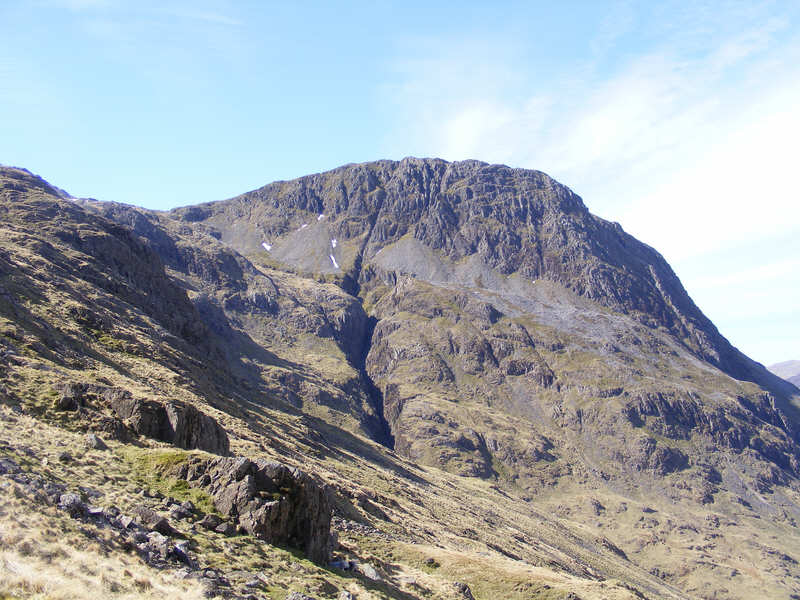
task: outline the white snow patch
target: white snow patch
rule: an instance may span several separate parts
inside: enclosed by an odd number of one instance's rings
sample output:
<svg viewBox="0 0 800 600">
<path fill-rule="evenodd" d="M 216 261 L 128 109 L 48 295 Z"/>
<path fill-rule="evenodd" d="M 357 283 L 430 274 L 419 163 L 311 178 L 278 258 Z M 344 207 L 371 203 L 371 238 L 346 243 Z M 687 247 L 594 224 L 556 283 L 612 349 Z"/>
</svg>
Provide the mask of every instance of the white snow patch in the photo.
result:
<svg viewBox="0 0 800 600">
<path fill-rule="evenodd" d="M 325 215 L 324 214 L 320 214 L 317 219 L 319 221 L 320 221 L 325 218 Z"/>
<path fill-rule="evenodd" d="M 336 239 L 332 239 L 331 242 L 332 248 L 334 248 L 334 250 L 337 246 L 337 241 Z"/>
<path fill-rule="evenodd" d="M 263 246 L 265 250 L 270 251 L 272 247 L 271 245 L 266 242 L 262 242 L 262 248 Z"/>
<path fill-rule="evenodd" d="M 333 265 L 336 269 L 340 268 L 334 256 L 332 254 L 328 256 L 331 260 Z"/>
<path fill-rule="evenodd" d="M 299 231 L 306 228 L 308 225 L 309 224 L 306 223 L 302 224 L 300 228 L 297 230 Z"/>
</svg>

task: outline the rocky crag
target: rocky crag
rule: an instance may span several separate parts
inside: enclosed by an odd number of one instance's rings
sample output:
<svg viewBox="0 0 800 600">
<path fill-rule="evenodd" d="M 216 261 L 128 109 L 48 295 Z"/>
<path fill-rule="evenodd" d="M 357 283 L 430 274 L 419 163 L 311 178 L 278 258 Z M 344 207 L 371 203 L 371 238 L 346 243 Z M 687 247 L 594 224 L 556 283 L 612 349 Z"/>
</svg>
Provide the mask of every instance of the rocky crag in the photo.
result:
<svg viewBox="0 0 800 600">
<path fill-rule="evenodd" d="M 90 432 L 111 446 L 107 477 L 205 502 L 204 509 L 175 530 L 192 541 L 191 571 L 233 568 L 216 561 L 217 536 L 239 534 L 238 551 L 259 552 L 262 578 L 249 573 L 252 593 L 283 600 L 288 589 L 315 597 L 436 598 L 627 597 L 743 597 L 767 589 L 775 598 L 797 594 L 800 449 L 798 438 L 800 391 L 735 350 L 690 299 L 659 253 L 587 211 L 580 198 L 542 173 L 482 163 L 409 159 L 352 165 L 288 182 L 277 182 L 230 200 L 160 212 L 111 203 L 74 199 L 22 169 L 0 169 L 3 221 L 0 231 L 0 397 L 26 424 L 38 423 L 66 445 Z M 105 483 L 80 461 L 34 466 L 21 439 L 3 449 L 18 478 L 70 477 L 67 470 L 80 471 L 100 490 Z M 320 566 L 332 561 L 343 579 L 303 566 L 301 578 L 271 564 L 264 544 L 297 550 Z M 175 543 L 142 538 L 139 549 L 179 563 Z"/>
</svg>

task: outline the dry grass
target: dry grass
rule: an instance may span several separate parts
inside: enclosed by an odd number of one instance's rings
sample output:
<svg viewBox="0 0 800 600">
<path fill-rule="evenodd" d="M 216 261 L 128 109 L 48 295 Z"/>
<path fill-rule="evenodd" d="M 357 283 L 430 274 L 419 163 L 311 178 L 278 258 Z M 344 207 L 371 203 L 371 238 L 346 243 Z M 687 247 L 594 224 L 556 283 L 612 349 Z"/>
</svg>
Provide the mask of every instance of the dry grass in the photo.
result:
<svg viewBox="0 0 800 600">
<path fill-rule="evenodd" d="M 148 567 L 137 557 L 115 550 L 111 538 L 89 536 L 76 523 L 48 508 L 32 511 L 21 491 L 13 483 L 4 490 L 5 501 L 0 509 L 0 597 L 57 600 L 75 600 L 89 598 L 131 598 L 156 599 L 165 597 L 202 598 L 202 591 L 196 581 L 179 579 L 175 571 L 159 571 Z"/>
</svg>

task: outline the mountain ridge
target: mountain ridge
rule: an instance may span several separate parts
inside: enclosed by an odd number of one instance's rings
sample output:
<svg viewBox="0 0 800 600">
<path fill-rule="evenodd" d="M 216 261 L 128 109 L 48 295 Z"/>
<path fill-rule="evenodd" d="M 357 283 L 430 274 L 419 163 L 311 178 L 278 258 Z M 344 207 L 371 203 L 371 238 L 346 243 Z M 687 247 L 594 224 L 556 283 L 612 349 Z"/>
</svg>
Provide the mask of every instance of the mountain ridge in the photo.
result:
<svg viewBox="0 0 800 600">
<path fill-rule="evenodd" d="M 326 207 L 320 200 L 319 190 L 332 183 L 315 181 L 318 178 L 336 178 L 355 170 L 354 181 L 362 185 L 360 179 L 369 178 L 373 166 L 385 178 L 392 167 L 395 171 L 411 170 L 406 176 L 422 182 L 421 187 L 413 191 L 428 198 L 417 198 L 416 205 L 440 201 L 431 185 L 432 169 L 439 169 L 443 187 L 451 176 L 459 185 L 464 183 L 449 172 L 465 170 L 471 177 L 479 179 L 482 172 L 487 170 L 495 176 L 499 171 L 506 180 L 520 175 L 533 178 L 533 188 L 554 188 L 558 208 L 568 214 L 573 213 L 591 217 L 599 226 L 590 237 L 595 244 L 591 249 L 607 259 L 610 252 L 599 252 L 595 240 L 599 230 L 607 247 L 612 239 L 618 248 L 636 244 L 636 252 L 645 255 L 643 262 L 649 262 L 650 278 L 646 285 L 652 306 L 640 306 L 638 298 L 620 298 L 617 289 L 632 281 L 628 278 L 619 283 L 608 281 L 611 276 L 602 264 L 584 274 L 583 281 L 573 282 L 563 276 L 555 266 L 555 273 L 547 269 L 539 252 L 539 257 L 524 256 L 505 261 L 494 255 L 492 265 L 504 274 L 526 262 L 539 263 L 538 271 L 522 272 L 527 278 L 548 277 L 575 289 L 580 294 L 605 302 L 608 306 L 630 312 L 645 308 L 645 312 L 658 312 L 657 323 L 670 325 L 677 333 L 696 337 L 690 349 L 730 374 L 781 390 L 783 394 L 793 393 L 768 373 L 764 367 L 746 358 L 726 340 L 694 304 L 667 263 L 655 250 L 624 233 L 618 223 L 607 222 L 590 214 L 579 197 L 541 172 L 489 164 L 474 160 L 451 163 L 437 159 L 417 159 L 409 157 L 400 161 L 384 161 L 346 165 L 330 171 L 293 180 L 275 182 L 228 200 L 174 209 L 169 214 L 194 223 L 200 220 L 199 211 L 206 211 L 222 205 L 241 204 L 240 211 L 248 203 L 268 202 L 281 193 L 275 187 L 297 186 L 288 195 L 289 208 L 298 208 L 323 215 L 332 208 L 334 216 L 341 207 L 332 202 Z M 362 251 L 374 254 L 380 251 L 379 245 L 396 238 L 397 234 L 390 236 L 380 228 L 393 226 L 380 223 L 382 205 L 363 203 L 355 212 L 370 215 L 371 223 Z M 441 228 L 432 227 L 435 231 L 430 234 L 423 230 L 414 230 L 414 237 L 428 237 L 433 250 L 444 249 L 451 258 L 464 259 L 468 254 L 458 243 L 465 244 L 460 230 L 448 238 Z M 236 249 L 245 253 L 257 251 L 261 243 L 258 239 L 273 236 L 281 232 L 273 227 L 249 232 L 243 236 L 241 231 L 237 231 L 237 240 L 227 240 Z M 452 207 L 446 196 L 432 209 L 444 211 L 452 221 Z M 511 226 L 520 224 L 513 213 L 502 217 L 506 221 L 516 221 Z M 518 198 L 524 216 L 533 211 Z M 372 241 L 375 225 L 379 223 L 378 244 Z M 474 233 L 470 250 L 474 255 L 477 245 Z M 345 203 L 350 202 L 346 191 L 341 197 Z M 366 192 L 378 190 L 377 182 L 372 181 L 373 189 Z M 215 232 L 225 239 L 226 231 Z M 405 210 L 411 207 L 401 204 L 398 209 Z M 653 303 L 654 296 L 660 296 L 660 302 Z M 248 238 L 251 234 L 256 236 L 255 242 Z M 357 279 L 363 278 L 359 267 Z M 466 195 L 473 193 L 467 185 Z M 334 181 L 342 188 L 342 181 Z M 283 233 L 289 228 L 284 224 Z M 633 284 L 642 289 L 642 284 Z"/>
</svg>

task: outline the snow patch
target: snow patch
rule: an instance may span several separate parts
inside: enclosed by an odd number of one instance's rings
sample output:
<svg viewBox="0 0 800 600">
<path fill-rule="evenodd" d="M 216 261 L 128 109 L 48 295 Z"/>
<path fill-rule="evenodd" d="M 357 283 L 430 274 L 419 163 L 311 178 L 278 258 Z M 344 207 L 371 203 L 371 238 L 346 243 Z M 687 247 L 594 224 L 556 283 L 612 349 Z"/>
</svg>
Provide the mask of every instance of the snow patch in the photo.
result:
<svg viewBox="0 0 800 600">
<path fill-rule="evenodd" d="M 320 214 L 317 218 L 318 221 L 320 221 L 325 218 L 325 216 L 324 214 Z"/>
<path fill-rule="evenodd" d="M 334 256 L 332 254 L 328 256 L 331 260 L 334 267 L 334 268 L 338 269 L 340 268 Z"/>
<path fill-rule="evenodd" d="M 271 245 L 266 242 L 262 242 L 262 248 L 263 246 L 265 250 L 270 251 L 272 247 Z"/>
<path fill-rule="evenodd" d="M 336 239 L 332 239 L 331 242 L 332 248 L 334 248 L 334 250 L 337 246 L 337 241 Z"/>
<path fill-rule="evenodd" d="M 299 231 L 306 228 L 308 225 L 309 224 L 306 223 L 302 224 L 300 228 L 297 230 Z"/>
</svg>

